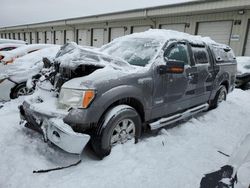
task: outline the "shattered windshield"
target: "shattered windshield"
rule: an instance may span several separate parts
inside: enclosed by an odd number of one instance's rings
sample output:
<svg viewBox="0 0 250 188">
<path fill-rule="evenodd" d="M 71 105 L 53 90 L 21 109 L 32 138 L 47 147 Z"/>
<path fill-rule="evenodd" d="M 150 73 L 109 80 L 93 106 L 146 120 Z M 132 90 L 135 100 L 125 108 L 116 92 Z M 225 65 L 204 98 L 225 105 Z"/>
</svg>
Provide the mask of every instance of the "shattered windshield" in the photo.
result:
<svg viewBox="0 0 250 188">
<path fill-rule="evenodd" d="M 118 57 L 128 62 L 129 64 L 139 66 L 144 66 L 148 64 L 155 56 L 160 48 L 162 44 L 158 41 L 154 39 L 146 38 L 131 38 L 124 40 L 125 39 L 116 40 L 101 48 L 100 51 L 109 54 L 109 55 Z"/>
</svg>

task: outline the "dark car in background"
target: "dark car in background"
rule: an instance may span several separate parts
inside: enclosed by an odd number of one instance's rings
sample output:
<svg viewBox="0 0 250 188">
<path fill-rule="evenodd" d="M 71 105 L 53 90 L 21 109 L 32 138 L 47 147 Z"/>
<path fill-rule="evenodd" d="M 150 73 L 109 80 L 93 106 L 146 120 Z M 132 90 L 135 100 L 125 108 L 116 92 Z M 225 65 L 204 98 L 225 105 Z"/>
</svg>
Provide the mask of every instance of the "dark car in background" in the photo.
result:
<svg viewBox="0 0 250 188">
<path fill-rule="evenodd" d="M 236 83 L 236 87 L 238 87 L 244 89 L 250 88 L 249 84 L 250 82 L 250 57 L 245 57 L 241 56 L 243 57 L 237 57 L 237 68 Z"/>
</svg>

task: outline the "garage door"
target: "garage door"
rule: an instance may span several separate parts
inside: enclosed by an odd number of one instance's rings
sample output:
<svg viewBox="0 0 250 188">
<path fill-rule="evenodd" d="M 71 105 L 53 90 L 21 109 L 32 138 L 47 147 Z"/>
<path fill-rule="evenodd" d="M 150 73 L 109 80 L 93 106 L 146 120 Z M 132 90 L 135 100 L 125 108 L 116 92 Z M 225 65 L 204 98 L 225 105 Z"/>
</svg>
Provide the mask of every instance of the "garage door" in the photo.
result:
<svg viewBox="0 0 250 188">
<path fill-rule="evenodd" d="M 122 28 L 111 28 L 110 31 L 110 41 L 114 40 L 114 39 L 125 35 L 125 31 L 124 27 L 120 27 Z"/>
<path fill-rule="evenodd" d="M 29 45 L 31 43 L 30 36 L 30 32 L 26 32 L 25 35 L 25 40 Z"/>
<path fill-rule="evenodd" d="M 43 32 L 38 32 L 38 43 L 45 43 L 45 33 Z"/>
<path fill-rule="evenodd" d="M 185 24 L 163 24 L 165 25 L 161 25 L 161 29 L 174 30 L 176 31 L 185 32 Z"/>
<path fill-rule="evenodd" d="M 78 31 L 78 44 L 80 45 L 84 45 L 82 46 L 86 45 L 89 45 L 88 36 L 88 31 L 86 30 L 81 29 L 79 30 Z"/>
<path fill-rule="evenodd" d="M 54 32 L 52 31 L 47 31 L 46 34 L 46 43 L 50 44 L 54 44 Z"/>
<path fill-rule="evenodd" d="M 198 30 L 197 34 L 203 36 L 208 36 L 210 37 L 217 42 L 229 45 L 230 38 L 232 27 L 232 21 L 219 21 L 217 22 L 202 22 L 198 24 Z"/>
<path fill-rule="evenodd" d="M 74 31 L 72 30 L 67 30 L 66 33 L 66 43 L 69 42 L 73 42 L 74 40 Z"/>
<path fill-rule="evenodd" d="M 104 29 L 93 29 L 92 45 L 95 47 L 101 47 L 104 43 Z"/>
<path fill-rule="evenodd" d="M 24 33 L 20 33 L 20 40 L 24 40 Z"/>
<path fill-rule="evenodd" d="M 63 30 L 61 31 L 55 31 L 55 43 L 59 45 L 63 45 L 64 43 L 64 31 Z"/>
<path fill-rule="evenodd" d="M 250 56 L 250 25 L 247 27 L 249 27 L 248 30 L 247 41 L 246 42 L 244 54 L 246 56 Z"/>
<path fill-rule="evenodd" d="M 148 30 L 152 27 L 150 26 L 134 26 L 133 29 L 133 33 L 143 32 Z"/>
<path fill-rule="evenodd" d="M 33 32 L 31 34 L 31 42 L 32 44 L 36 43 L 36 34 L 37 33 Z"/>
</svg>

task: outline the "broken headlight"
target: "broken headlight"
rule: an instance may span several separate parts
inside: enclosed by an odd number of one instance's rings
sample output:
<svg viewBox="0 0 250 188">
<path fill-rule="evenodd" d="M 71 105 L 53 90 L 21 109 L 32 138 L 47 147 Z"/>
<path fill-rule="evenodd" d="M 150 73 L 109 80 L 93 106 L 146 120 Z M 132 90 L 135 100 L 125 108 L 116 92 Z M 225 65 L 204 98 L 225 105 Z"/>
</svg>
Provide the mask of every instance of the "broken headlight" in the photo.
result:
<svg viewBox="0 0 250 188">
<path fill-rule="evenodd" d="M 65 106 L 70 107 L 83 108 L 87 108 L 93 100 L 95 96 L 95 91 L 93 90 L 85 90 L 75 89 L 65 88 L 61 88 L 61 90 L 59 96 L 59 103 Z"/>
</svg>

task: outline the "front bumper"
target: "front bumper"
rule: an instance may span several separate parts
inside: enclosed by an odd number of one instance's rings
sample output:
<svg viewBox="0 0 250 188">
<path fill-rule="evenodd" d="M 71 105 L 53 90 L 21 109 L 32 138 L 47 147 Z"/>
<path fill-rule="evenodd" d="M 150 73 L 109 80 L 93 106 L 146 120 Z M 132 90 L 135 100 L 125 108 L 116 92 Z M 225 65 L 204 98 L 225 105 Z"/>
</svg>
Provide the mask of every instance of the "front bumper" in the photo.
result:
<svg viewBox="0 0 250 188">
<path fill-rule="evenodd" d="M 72 128 L 67 124 L 63 122 L 63 118 L 66 113 L 60 112 L 54 112 L 50 109 L 45 113 L 38 108 L 34 108 L 34 106 L 26 101 L 24 101 L 23 105 L 19 106 L 21 119 L 26 121 L 25 127 L 30 128 L 39 132 L 44 135 L 44 140 L 46 141 L 48 140 L 62 149 L 70 153 L 79 154 L 81 153 L 88 142 L 91 136 L 84 134 L 74 132 Z"/>
</svg>

